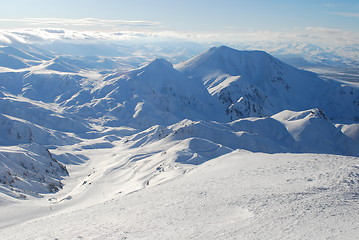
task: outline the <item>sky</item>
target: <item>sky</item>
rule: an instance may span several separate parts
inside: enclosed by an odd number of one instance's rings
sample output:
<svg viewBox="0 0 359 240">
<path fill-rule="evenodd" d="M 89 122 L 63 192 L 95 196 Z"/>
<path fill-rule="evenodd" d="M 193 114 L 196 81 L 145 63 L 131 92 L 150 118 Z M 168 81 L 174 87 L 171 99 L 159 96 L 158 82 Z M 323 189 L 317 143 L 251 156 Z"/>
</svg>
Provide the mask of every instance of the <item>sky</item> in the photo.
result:
<svg viewBox="0 0 359 240">
<path fill-rule="evenodd" d="M 0 0 L 0 29 L 33 28 L 58 28 L 82 31 L 126 31 L 188 33 L 197 34 L 223 34 L 223 36 L 233 34 L 262 32 L 269 33 L 298 33 L 307 34 L 311 31 L 316 30 L 328 33 L 354 35 L 359 34 L 359 0 L 270 0 L 253 0 L 247 1 L 239 0 L 156 0 L 55 0 Z"/>
</svg>

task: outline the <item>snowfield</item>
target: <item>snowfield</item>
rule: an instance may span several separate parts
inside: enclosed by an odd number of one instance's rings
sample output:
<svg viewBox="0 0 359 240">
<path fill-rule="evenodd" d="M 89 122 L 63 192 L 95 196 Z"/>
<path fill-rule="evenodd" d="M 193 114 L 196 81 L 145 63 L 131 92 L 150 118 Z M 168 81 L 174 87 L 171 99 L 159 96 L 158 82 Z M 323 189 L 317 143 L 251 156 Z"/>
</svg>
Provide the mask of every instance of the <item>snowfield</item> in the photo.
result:
<svg viewBox="0 0 359 240">
<path fill-rule="evenodd" d="M 50 204 L 43 201 L 26 202 L 1 208 L 3 219 L 22 219 L 21 212 L 31 213 L 31 218 L 20 224 L 14 222 L 12 226 L 1 229 L 2 239 L 159 239 L 330 239 L 355 239 L 359 230 L 358 218 L 359 174 L 358 158 L 316 154 L 268 154 L 236 151 L 207 162 L 191 170 L 188 174 L 165 183 L 122 196 L 108 197 L 105 188 L 94 193 L 87 198 L 102 196 L 104 202 L 91 206 L 86 206 L 78 196 L 55 204 Z"/>
<path fill-rule="evenodd" d="M 355 239 L 359 231 L 359 114 L 359 87 L 358 83 L 319 77 L 314 73 L 295 68 L 262 51 L 239 51 L 225 46 L 212 48 L 192 58 L 174 65 L 162 57 L 143 64 L 144 54 L 155 46 L 136 48 L 137 53 L 130 54 L 131 47 L 110 45 L 91 50 L 95 52 L 104 51 L 104 55 L 76 55 L 90 47 L 86 45 L 66 43 L 44 45 L 18 43 L 0 47 L 0 239 Z M 185 56 L 175 55 L 181 48 L 167 51 L 171 59 L 181 59 Z M 160 49 L 146 58 L 159 55 Z M 63 53 L 72 49 L 75 53 L 71 55 Z M 64 51 L 52 52 L 65 46 Z"/>
</svg>

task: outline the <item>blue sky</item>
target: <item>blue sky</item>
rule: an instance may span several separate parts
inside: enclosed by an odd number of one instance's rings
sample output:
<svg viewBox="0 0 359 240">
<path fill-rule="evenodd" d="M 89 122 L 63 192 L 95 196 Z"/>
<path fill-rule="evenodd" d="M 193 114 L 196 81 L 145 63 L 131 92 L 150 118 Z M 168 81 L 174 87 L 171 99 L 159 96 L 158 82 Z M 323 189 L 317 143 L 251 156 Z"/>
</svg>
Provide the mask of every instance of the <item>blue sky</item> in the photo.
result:
<svg viewBox="0 0 359 240">
<path fill-rule="evenodd" d="M 31 27 L 41 27 L 49 25 L 47 21 L 41 21 L 41 18 L 77 19 L 89 18 L 107 20 L 138 21 L 129 25 L 114 24 L 115 30 L 128 29 L 139 29 L 153 31 L 164 30 L 194 32 L 219 32 L 242 31 L 294 31 L 301 28 L 314 27 L 331 28 L 359 32 L 359 0 L 351 0 L 334 1 L 326 0 L 254 0 L 250 1 L 236 0 L 183 0 L 179 1 L 161 0 L 61 0 L 17 0 L 9 1 L 1 1 L 0 16 L 0 28 Z M 107 21 L 109 28 L 93 25 L 60 21 L 57 27 L 65 27 L 77 30 L 112 30 L 111 23 Z M 37 20 L 29 20 L 29 18 L 37 18 Z"/>
</svg>

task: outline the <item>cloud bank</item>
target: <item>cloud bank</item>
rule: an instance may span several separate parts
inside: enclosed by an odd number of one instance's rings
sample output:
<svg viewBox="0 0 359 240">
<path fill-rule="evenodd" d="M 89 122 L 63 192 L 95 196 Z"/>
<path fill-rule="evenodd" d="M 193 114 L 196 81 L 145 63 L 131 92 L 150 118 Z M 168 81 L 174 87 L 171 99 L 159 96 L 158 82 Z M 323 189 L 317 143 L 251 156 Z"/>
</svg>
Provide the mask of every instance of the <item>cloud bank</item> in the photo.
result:
<svg viewBox="0 0 359 240">
<path fill-rule="evenodd" d="M 329 12 L 329 14 L 335 15 L 348 17 L 359 18 L 359 12 Z"/>
<path fill-rule="evenodd" d="M 51 28 L 64 28 L 76 30 L 84 30 L 88 29 L 101 30 L 107 30 L 105 31 L 114 30 L 124 30 L 140 28 L 140 29 L 153 28 L 161 27 L 161 23 L 141 20 L 136 20 L 132 21 L 126 20 L 112 20 L 104 19 L 88 18 L 76 19 L 54 18 L 23 18 L 21 19 L 0 19 L 0 22 L 6 23 L 12 25 L 21 24 L 30 27 Z"/>
<path fill-rule="evenodd" d="M 144 21 L 103 20 L 90 18 L 82 19 L 64 19 L 50 18 L 42 19 L 35 18 L 31 19 L 21 19 L 17 21 L 26 21 L 34 26 L 40 25 L 45 22 L 52 27 L 40 28 L 35 27 L 22 29 L 8 30 L 0 30 L 0 43 L 5 44 L 9 44 L 14 42 L 27 43 L 46 41 L 68 41 L 72 40 L 81 41 L 149 41 L 174 40 L 210 43 L 217 42 L 221 43 L 256 42 L 277 42 L 300 41 L 331 46 L 337 46 L 359 44 L 359 33 L 355 32 L 349 32 L 337 29 L 333 29 L 317 27 L 308 27 L 304 29 L 290 32 L 280 32 L 264 31 L 242 32 L 232 28 L 229 32 L 227 27 L 223 33 L 187 32 L 164 31 L 160 29 L 161 23 Z M 79 26 L 96 26 L 104 29 L 111 28 L 112 31 L 89 31 L 69 30 L 69 28 L 57 28 L 56 25 Z M 145 28 L 147 30 L 133 30 L 137 27 Z M 7 19 L 0 19 L 0 21 L 7 21 Z M 117 28 L 123 29 L 118 32 Z"/>
</svg>

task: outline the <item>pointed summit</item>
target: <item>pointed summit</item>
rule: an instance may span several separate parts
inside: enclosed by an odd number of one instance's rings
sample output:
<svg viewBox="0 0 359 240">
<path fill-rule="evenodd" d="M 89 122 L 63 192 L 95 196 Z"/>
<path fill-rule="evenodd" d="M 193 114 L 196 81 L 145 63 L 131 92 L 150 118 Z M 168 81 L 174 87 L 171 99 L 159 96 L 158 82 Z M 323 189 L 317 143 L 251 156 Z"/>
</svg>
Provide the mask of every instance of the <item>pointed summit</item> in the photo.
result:
<svg viewBox="0 0 359 240">
<path fill-rule="evenodd" d="M 177 76 L 174 78 L 181 78 L 185 77 L 182 73 L 175 69 L 173 67 L 172 63 L 162 58 L 158 58 L 153 61 L 148 63 L 141 67 L 132 71 L 128 74 L 132 77 L 130 78 L 148 79 L 146 80 L 147 82 L 150 78 L 156 81 L 167 81 L 167 79 L 173 79 L 173 76 Z"/>
<path fill-rule="evenodd" d="M 150 62 L 135 70 L 136 71 L 154 71 L 158 72 L 169 71 L 176 71 L 173 67 L 172 63 L 162 58 L 158 58 Z"/>
<path fill-rule="evenodd" d="M 158 58 L 154 60 L 145 66 L 150 67 L 168 67 L 173 68 L 173 64 L 168 61 L 162 58 Z"/>
<path fill-rule="evenodd" d="M 172 63 L 162 58 L 158 58 L 153 61 L 139 68 L 132 71 L 127 74 L 133 81 L 141 81 L 139 82 L 145 81 L 151 85 L 153 84 L 159 87 L 163 85 L 167 85 L 174 82 L 179 82 L 188 81 L 186 76 L 181 72 L 173 68 Z"/>
</svg>

